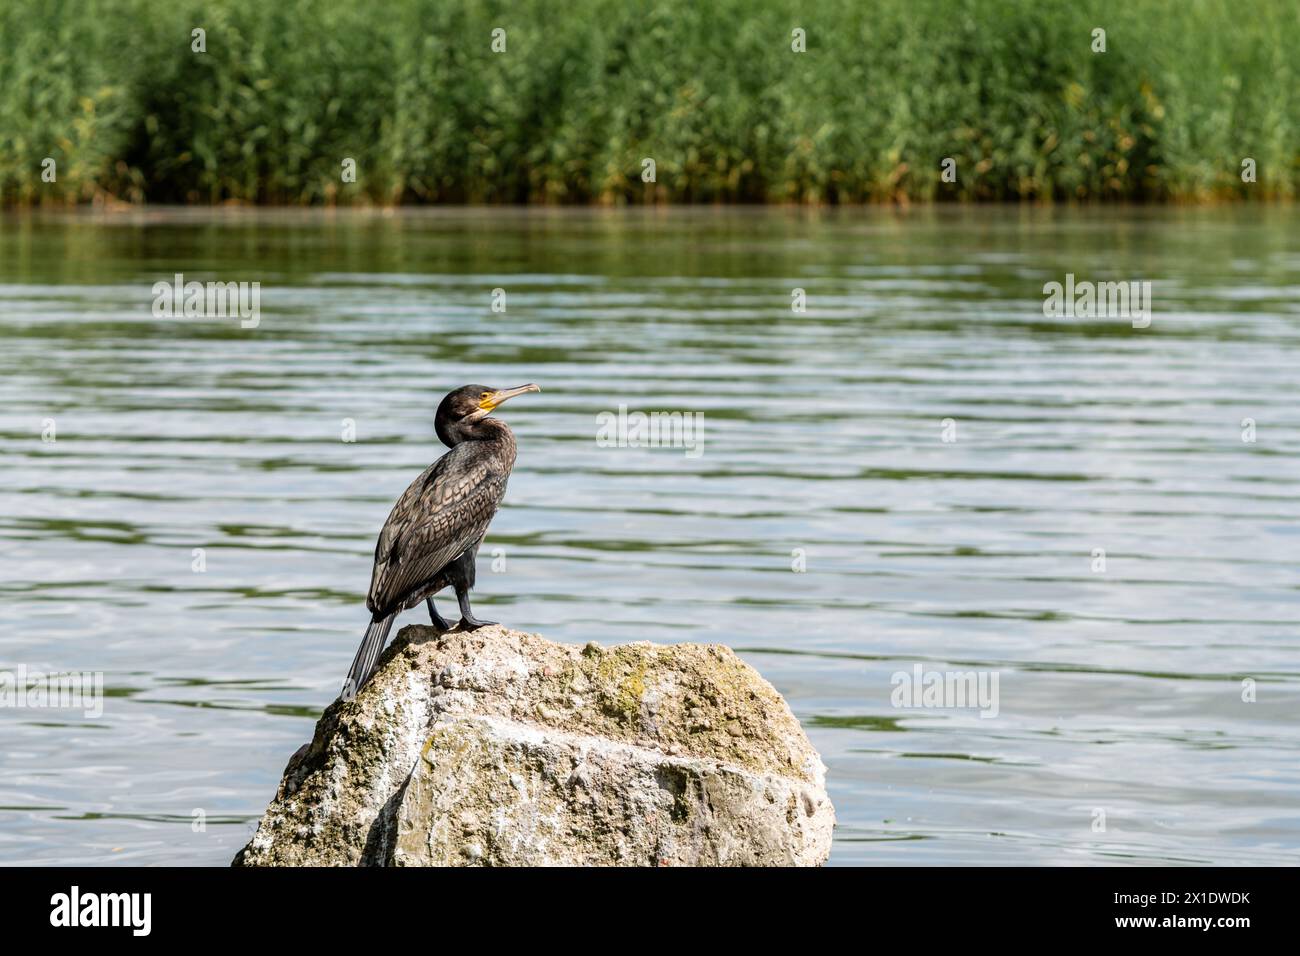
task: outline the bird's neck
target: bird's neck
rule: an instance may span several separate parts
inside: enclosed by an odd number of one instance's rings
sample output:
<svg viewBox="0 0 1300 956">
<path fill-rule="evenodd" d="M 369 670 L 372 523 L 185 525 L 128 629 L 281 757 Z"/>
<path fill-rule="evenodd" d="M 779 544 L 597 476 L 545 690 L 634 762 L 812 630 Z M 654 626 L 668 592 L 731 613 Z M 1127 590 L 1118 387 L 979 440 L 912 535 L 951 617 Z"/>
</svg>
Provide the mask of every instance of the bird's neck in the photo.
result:
<svg viewBox="0 0 1300 956">
<path fill-rule="evenodd" d="M 491 443 L 498 446 L 513 460 L 516 448 L 516 441 L 512 431 L 502 420 L 490 417 L 486 417 L 470 423 L 456 423 L 446 428 L 438 428 L 438 437 L 449 448 L 468 441 Z"/>
</svg>

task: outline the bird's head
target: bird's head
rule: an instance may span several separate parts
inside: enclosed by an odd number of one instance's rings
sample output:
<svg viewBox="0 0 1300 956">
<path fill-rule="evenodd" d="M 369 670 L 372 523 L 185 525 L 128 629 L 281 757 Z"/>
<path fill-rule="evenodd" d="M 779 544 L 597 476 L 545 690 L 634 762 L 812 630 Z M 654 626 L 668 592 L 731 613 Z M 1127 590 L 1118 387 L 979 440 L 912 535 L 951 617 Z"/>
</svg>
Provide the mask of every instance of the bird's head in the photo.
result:
<svg viewBox="0 0 1300 956">
<path fill-rule="evenodd" d="M 440 403 L 435 418 L 435 426 L 439 439 L 449 447 L 474 436 L 474 425 L 486 417 L 495 409 L 513 397 L 528 392 L 540 392 L 540 387 L 532 383 L 512 388 L 500 389 L 479 385 L 466 385 L 449 392 Z"/>
</svg>

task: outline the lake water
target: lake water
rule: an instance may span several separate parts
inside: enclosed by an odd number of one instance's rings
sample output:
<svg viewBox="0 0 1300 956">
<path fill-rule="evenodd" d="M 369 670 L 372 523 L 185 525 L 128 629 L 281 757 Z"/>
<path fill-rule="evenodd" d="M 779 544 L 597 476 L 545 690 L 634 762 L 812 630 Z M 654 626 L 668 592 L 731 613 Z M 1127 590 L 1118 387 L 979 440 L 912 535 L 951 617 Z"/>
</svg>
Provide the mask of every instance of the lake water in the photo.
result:
<svg viewBox="0 0 1300 956">
<path fill-rule="evenodd" d="M 784 693 L 824 759 L 838 820 L 832 864 L 1272 864 L 1300 862 L 1300 407 L 1300 214 L 1286 207 L 1206 209 L 636 210 L 439 210 L 404 213 L 192 211 L 10 215 L 0 225 L 0 669 L 103 671 L 103 716 L 48 708 L 0 708 L 0 862 L 225 865 L 250 835 L 287 762 L 337 691 L 362 633 L 374 539 L 396 496 L 436 456 L 432 411 L 445 390 L 467 382 L 543 387 L 503 409 L 522 446 L 505 504 L 484 544 L 475 607 L 479 615 L 567 642 L 725 642 Z M 190 279 L 261 282 L 261 323 L 152 317 L 153 284 L 180 272 Z M 1118 318 L 1045 318 L 1043 283 L 1147 279 L 1155 300 L 1149 329 Z M 598 413 L 628 410 L 703 412 L 701 450 L 598 446 Z M 997 708 L 893 706 L 894 675 L 915 669 L 998 677 Z M 791 310 L 793 289 L 806 290 L 806 313 Z"/>
</svg>

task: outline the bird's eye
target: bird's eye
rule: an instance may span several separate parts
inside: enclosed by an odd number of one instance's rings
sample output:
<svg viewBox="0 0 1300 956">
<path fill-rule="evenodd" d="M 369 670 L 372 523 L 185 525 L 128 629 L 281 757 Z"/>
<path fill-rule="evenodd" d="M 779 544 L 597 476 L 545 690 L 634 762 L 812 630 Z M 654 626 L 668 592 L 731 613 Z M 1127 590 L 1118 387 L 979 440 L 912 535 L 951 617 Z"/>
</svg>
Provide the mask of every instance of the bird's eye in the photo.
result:
<svg viewBox="0 0 1300 956">
<path fill-rule="evenodd" d="M 481 393 L 481 399 L 486 399 L 490 397 L 491 393 L 486 391 Z"/>
</svg>

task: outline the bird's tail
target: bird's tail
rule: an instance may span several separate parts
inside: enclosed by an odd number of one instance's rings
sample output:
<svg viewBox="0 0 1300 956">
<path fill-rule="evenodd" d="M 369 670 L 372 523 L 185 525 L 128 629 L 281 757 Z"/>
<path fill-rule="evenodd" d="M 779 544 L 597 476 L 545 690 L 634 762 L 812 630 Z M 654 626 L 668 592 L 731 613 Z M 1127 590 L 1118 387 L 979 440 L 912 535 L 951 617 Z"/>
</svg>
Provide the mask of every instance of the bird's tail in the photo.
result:
<svg viewBox="0 0 1300 956">
<path fill-rule="evenodd" d="M 349 699 L 357 693 L 369 677 L 386 643 L 395 613 L 382 619 L 371 621 L 361 642 L 341 692 L 342 699 Z"/>
</svg>

